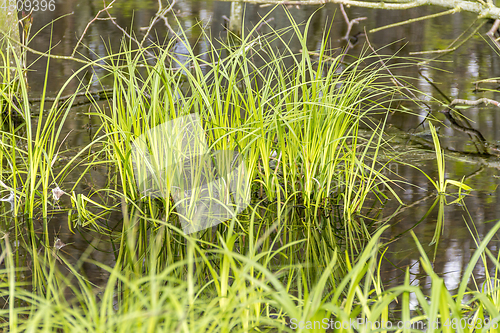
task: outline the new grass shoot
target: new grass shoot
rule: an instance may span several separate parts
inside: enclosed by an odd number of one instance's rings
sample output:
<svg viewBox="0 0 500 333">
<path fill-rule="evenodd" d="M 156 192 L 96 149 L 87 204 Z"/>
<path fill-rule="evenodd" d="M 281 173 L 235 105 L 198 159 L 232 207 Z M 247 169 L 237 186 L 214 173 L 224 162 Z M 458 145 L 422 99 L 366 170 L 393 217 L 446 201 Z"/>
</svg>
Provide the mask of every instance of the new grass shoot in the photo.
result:
<svg viewBox="0 0 500 333">
<path fill-rule="evenodd" d="M 435 148 L 437 167 L 438 174 L 438 178 L 437 182 L 424 173 L 425 175 L 437 190 L 439 194 L 445 194 L 446 192 L 447 185 L 453 185 L 458 187 L 460 191 L 469 191 L 473 189 L 471 187 L 463 183 L 463 181 L 458 181 L 449 179 L 445 179 L 445 156 L 444 152 L 441 147 L 440 143 L 439 138 L 434 127 L 430 121 L 429 125 L 433 140 Z"/>
</svg>

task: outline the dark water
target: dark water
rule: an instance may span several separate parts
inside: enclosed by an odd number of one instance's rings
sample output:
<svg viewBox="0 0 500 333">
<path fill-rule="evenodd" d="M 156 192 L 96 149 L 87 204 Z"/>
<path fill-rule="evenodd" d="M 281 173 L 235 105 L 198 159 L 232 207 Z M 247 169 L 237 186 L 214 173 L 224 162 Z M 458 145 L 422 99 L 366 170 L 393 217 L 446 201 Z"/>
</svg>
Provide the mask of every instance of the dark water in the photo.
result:
<svg viewBox="0 0 500 333">
<path fill-rule="evenodd" d="M 430 280 L 419 264 L 420 255 L 408 229 L 412 228 L 434 264 L 435 271 L 443 276 L 448 290 L 456 289 L 476 246 L 474 239 L 482 239 L 500 217 L 498 167 L 485 166 L 477 163 L 446 160 L 447 177 L 457 180 L 470 174 L 467 183 L 475 189 L 465 200 L 465 206 L 455 204 L 443 206 L 444 217 L 441 236 L 438 245 L 429 246 L 434 235 L 438 218 L 438 206 L 425 218 L 435 199 L 434 190 L 425 176 L 413 168 L 393 165 L 392 169 L 408 182 L 419 187 L 404 185 L 398 192 L 406 206 L 391 221 L 391 226 L 385 236 L 387 240 L 400 236 L 391 244 L 382 267 L 384 280 L 389 287 L 403 282 L 405 267 L 410 266 L 412 283 L 428 289 Z M 483 97 L 499 100 L 498 92 L 474 93 L 474 81 L 500 75 L 500 57 L 478 34 L 458 50 L 442 58 L 431 67 L 424 67 L 422 72 L 438 86 L 449 98 L 476 99 Z M 369 40 L 380 53 L 408 56 L 410 52 L 444 49 L 473 22 L 475 16 L 465 13 L 453 15 L 414 23 L 369 34 Z M 69 55 L 86 26 L 103 4 L 98 1 L 67 1 L 57 2 L 55 12 L 34 12 L 33 31 L 37 31 L 49 22 L 64 14 L 72 13 L 40 31 L 29 45 L 36 50 L 45 51 L 52 45 L 58 44 L 51 53 Z M 201 30 L 198 23 L 211 27 L 212 36 L 224 37 L 224 15 L 229 16 L 230 2 L 178 1 L 175 7 L 179 23 L 186 30 L 190 44 L 195 45 Z M 305 21 L 313 14 L 308 42 L 310 49 L 318 49 L 325 29 L 331 25 L 328 41 L 333 48 L 345 45 L 341 38 L 346 34 L 346 25 L 337 5 L 328 4 L 323 7 L 306 6 L 288 9 L 297 22 Z M 121 33 L 110 21 L 97 21 L 89 27 L 83 42 L 88 48 L 77 48 L 83 56 L 93 59 L 107 55 L 108 49 L 119 50 Z M 388 11 L 347 8 L 350 19 L 365 16 L 369 18 L 355 26 L 351 35 L 388 24 L 437 12 L 435 8 L 427 7 L 404 11 Z M 147 26 L 156 9 L 157 1 L 120 1 L 111 12 L 121 26 L 138 33 L 140 27 Z M 67 121 L 66 131 L 61 137 L 72 131 L 64 144 L 68 147 L 82 147 L 90 142 L 93 128 L 98 126 L 97 120 L 84 114 L 89 111 L 89 105 L 75 107 Z M 500 114 L 494 106 L 464 109 L 463 112 L 490 143 L 500 141 Z M 88 247 L 94 235 L 90 233 L 85 236 L 70 233 L 66 215 L 52 219 L 49 231 L 66 243 L 64 252 L 77 260 Z M 68 78 L 80 65 L 70 61 L 51 60 L 48 91 L 55 94 Z M 426 81 L 419 77 L 417 66 L 408 66 L 397 73 L 409 77 L 409 81 L 427 95 L 419 97 L 430 101 L 432 97 L 443 101 L 442 96 Z M 448 127 L 441 126 L 442 146 L 453 149 L 474 150 L 465 134 Z M 413 108 L 418 117 L 395 113 L 389 117 L 389 123 L 405 131 L 415 128 L 427 113 L 427 109 Z M 45 76 L 46 60 L 42 58 L 32 64 L 29 79 L 32 97 L 39 97 Z M 92 170 L 74 190 L 86 193 L 90 190 L 106 186 L 107 169 Z M 252 27 L 273 8 L 246 5 L 245 26 Z M 436 164 L 431 155 L 417 155 L 413 162 L 432 177 L 437 179 Z M 276 10 L 268 15 L 270 26 L 275 29 L 286 27 L 289 22 L 284 10 Z M 110 245 L 103 242 L 99 251 L 93 251 L 93 258 L 111 266 L 114 258 Z M 386 204 L 377 217 L 381 221 L 390 216 L 399 206 L 395 199 Z M 161 42 L 168 31 L 160 21 L 155 27 L 157 31 L 153 42 Z M 349 54 L 357 55 L 366 50 L 364 37 L 359 36 L 359 42 Z M 434 115 L 448 125 L 437 103 L 431 103 Z M 478 264 L 474 272 L 477 278 L 484 277 L 484 266 Z M 497 254 L 499 238 L 495 237 L 488 248 Z M 77 80 L 73 80 L 65 90 L 68 94 L 77 88 Z M 92 267 L 85 267 L 88 276 L 101 274 Z M 85 82 L 90 82 L 91 72 L 79 76 Z M 69 178 L 63 189 L 70 190 L 74 179 Z M 196 44 L 196 52 L 203 52 L 204 42 Z M 174 29 L 178 29 L 174 18 L 169 15 L 169 21 Z M 300 46 L 291 42 L 290 48 L 298 50 Z M 489 26 L 485 26 L 480 31 L 483 37 Z M 176 52 L 183 53 L 181 46 L 176 46 Z M 95 80 L 92 88 L 101 89 Z M 37 60 L 37 56 L 31 55 L 30 61 Z M 471 235 L 467 225 L 477 234 Z M 263 26 L 262 31 L 270 28 Z"/>
</svg>

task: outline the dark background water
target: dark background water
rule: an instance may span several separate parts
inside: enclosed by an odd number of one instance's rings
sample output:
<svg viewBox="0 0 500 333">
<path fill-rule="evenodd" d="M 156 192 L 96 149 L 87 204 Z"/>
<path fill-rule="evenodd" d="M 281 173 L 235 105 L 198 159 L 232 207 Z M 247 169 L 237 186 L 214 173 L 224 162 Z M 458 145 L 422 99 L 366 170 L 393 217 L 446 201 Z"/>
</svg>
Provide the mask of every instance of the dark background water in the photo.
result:
<svg viewBox="0 0 500 333">
<path fill-rule="evenodd" d="M 447 177 L 458 180 L 465 175 L 472 175 L 466 182 L 475 189 L 465 200 L 465 206 L 453 204 L 444 206 L 444 222 L 442 235 L 436 250 L 435 245 L 429 246 L 436 228 L 438 208 L 422 219 L 434 202 L 433 189 L 427 178 L 414 168 L 393 165 L 393 169 L 408 182 L 419 187 L 406 186 L 398 192 L 408 207 L 390 221 L 391 226 L 385 237 L 389 239 L 404 233 L 400 238 L 391 244 L 383 265 L 383 277 L 388 286 L 402 284 L 405 267 L 409 265 L 413 284 L 428 288 L 430 280 L 420 266 L 417 248 L 407 230 L 420 222 L 413 230 L 432 260 L 434 256 L 435 271 L 443 276 L 448 290 L 456 289 L 476 245 L 467 225 L 474 226 L 480 240 L 500 218 L 498 167 L 484 166 L 478 163 L 447 160 Z M 474 93 L 474 80 L 500 76 L 500 56 L 485 40 L 486 24 L 480 32 L 459 49 L 424 68 L 423 73 L 436 83 L 443 92 L 451 98 L 476 99 L 484 97 L 500 100 L 499 92 Z M 474 22 L 474 14 L 458 13 L 385 30 L 368 35 L 370 42 L 382 54 L 396 54 L 409 57 L 410 52 L 444 49 Z M 35 12 L 32 31 L 39 31 L 30 43 L 30 47 L 43 52 L 55 45 L 52 54 L 70 55 L 88 23 L 102 7 L 102 1 L 57 1 L 55 12 Z M 230 16 L 230 2 L 178 1 L 174 8 L 178 22 L 172 15 L 168 16 L 172 28 L 177 31 L 180 25 L 187 33 L 187 37 L 198 53 L 206 50 L 206 41 L 198 41 L 202 27 L 210 28 L 213 39 L 224 38 L 224 16 Z M 343 47 L 345 43 L 341 38 L 345 35 L 347 26 L 336 4 L 320 6 L 289 7 L 288 11 L 297 22 L 304 22 L 312 16 L 308 45 L 310 50 L 319 49 L 323 34 L 329 28 L 328 42 L 333 49 Z M 96 21 L 89 28 L 77 52 L 90 59 L 106 56 L 110 50 L 119 50 L 122 33 L 109 21 Z M 352 35 L 388 24 L 437 12 L 439 8 L 425 7 L 402 11 L 371 10 L 352 7 L 345 9 L 350 18 L 363 17 L 368 19 L 353 27 Z M 118 0 L 111 12 L 118 24 L 142 38 L 140 28 L 147 26 L 157 9 L 157 1 L 124 1 Z M 91 129 L 99 125 L 97 120 L 87 115 L 90 105 L 75 106 L 66 122 L 66 131 L 61 138 L 71 131 L 64 145 L 68 147 L 83 147 L 91 141 Z M 463 112 L 491 143 L 500 141 L 500 131 L 496 129 L 500 123 L 499 110 L 493 106 L 469 108 Z M 68 245 L 62 250 L 76 260 L 88 248 L 92 235 L 86 238 L 68 231 L 67 217 L 63 215 L 50 221 L 50 230 Z M 284 9 L 246 4 L 244 26 L 253 27 L 264 16 L 269 14 L 269 26 L 276 30 L 288 26 L 289 20 Z M 55 94 L 80 65 L 71 61 L 51 60 L 48 81 L 48 92 Z M 31 97 L 40 97 L 45 77 L 46 58 L 30 54 L 31 71 L 28 75 Z M 408 76 L 410 82 L 427 95 L 418 96 L 427 100 L 443 98 L 428 82 L 419 77 L 417 66 L 407 66 L 395 74 Z M 473 150 L 466 135 L 442 125 L 442 145 L 454 149 Z M 427 113 L 427 109 L 413 108 L 420 117 L 396 113 L 389 117 L 389 123 L 405 131 L 415 128 Z M 74 191 L 79 192 L 106 186 L 107 170 L 93 170 Z M 421 154 L 413 158 L 413 162 L 432 177 L 437 179 L 436 164 L 431 155 Z M 111 266 L 114 260 L 110 245 L 101 245 L 100 251 L 94 251 L 92 257 Z M 156 31 L 149 43 L 161 43 L 169 32 L 160 21 L 155 26 Z M 377 219 L 381 221 L 391 215 L 399 206 L 393 199 L 386 204 Z M 359 35 L 359 42 L 348 54 L 356 55 L 366 51 L 365 38 Z M 434 116 L 449 124 L 439 112 L 438 104 L 432 103 Z M 499 238 L 495 237 L 488 248 L 497 254 Z M 70 93 L 78 87 L 78 80 L 72 80 L 65 92 Z M 475 270 L 476 277 L 484 278 L 484 267 L 478 264 Z M 77 173 L 62 186 L 66 191 L 71 187 Z M 86 83 L 93 77 L 90 72 L 79 77 Z M 291 38 L 290 47 L 299 51 L 300 45 Z M 88 267 L 86 275 L 100 274 L 98 270 Z M 102 88 L 95 79 L 91 86 L 97 90 Z M 182 54 L 183 48 L 178 44 L 174 50 Z M 104 78 L 100 84 L 112 84 Z M 265 25 L 260 29 L 264 32 L 270 28 Z"/>
</svg>

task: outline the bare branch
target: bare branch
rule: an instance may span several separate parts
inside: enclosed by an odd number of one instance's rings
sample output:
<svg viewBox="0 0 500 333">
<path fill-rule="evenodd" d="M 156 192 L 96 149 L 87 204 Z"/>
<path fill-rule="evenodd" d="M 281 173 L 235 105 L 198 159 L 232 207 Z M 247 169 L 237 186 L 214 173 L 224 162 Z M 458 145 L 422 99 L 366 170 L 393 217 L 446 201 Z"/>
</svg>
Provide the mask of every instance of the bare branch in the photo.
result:
<svg viewBox="0 0 500 333">
<path fill-rule="evenodd" d="M 408 24 L 419 21 L 433 18 L 446 15 L 453 14 L 461 10 L 458 8 L 455 8 L 439 13 L 418 17 L 413 19 L 410 19 L 392 24 L 387 25 L 377 28 L 371 30 L 368 32 L 372 33 L 386 29 L 399 26 Z"/>
<path fill-rule="evenodd" d="M 476 106 L 480 104 L 485 104 L 487 107 L 490 103 L 498 107 L 500 107 L 500 102 L 490 99 L 486 98 L 482 98 L 474 101 L 461 99 L 455 99 L 448 105 L 452 106 L 458 104 L 460 104 L 472 106 Z"/>
<path fill-rule="evenodd" d="M 112 0 L 106 7 L 106 4 L 104 0 L 103 0 L 104 6 L 104 8 L 99 11 L 95 16 L 87 25 L 82 34 L 80 38 L 75 46 L 71 55 L 71 57 L 73 57 L 78 47 L 82 41 L 87 31 L 91 24 L 97 20 L 108 20 L 108 18 L 104 19 L 100 18 L 99 17 L 102 12 L 106 12 L 111 8 L 112 8 L 113 3 L 117 0 Z"/>
<path fill-rule="evenodd" d="M 115 18 L 112 17 L 108 10 L 109 8 L 107 7 L 103 9 L 107 14 L 110 21 L 126 36 L 133 41 L 142 49 L 142 43 L 140 43 L 137 39 L 132 36 L 115 21 Z M 144 49 L 144 52 L 153 58 L 156 58 L 156 56 L 152 53 L 146 49 Z M 102 1 L 105 3 L 105 0 Z M 115 1 L 117 0 L 113 0 L 113 2 Z"/>
<path fill-rule="evenodd" d="M 481 18 L 500 19 L 500 8 L 495 6 L 489 0 L 488 3 L 476 1 L 454 0 L 416 0 L 393 2 L 378 2 L 351 0 L 293 0 L 287 1 L 265 0 L 249 0 L 244 2 L 259 4 L 290 5 L 322 5 L 328 3 L 335 3 L 342 4 L 349 7 L 350 6 L 379 9 L 398 10 L 413 8 L 422 6 L 431 5 L 447 8 L 454 9 L 458 12 L 461 11 L 465 11 L 475 13 Z M 238 0 L 220 0 L 223 1 L 240 1 Z"/>
<path fill-rule="evenodd" d="M 496 38 L 495 37 L 495 32 L 499 29 L 500 25 L 500 19 L 496 19 L 493 25 L 489 31 L 486 34 L 497 48 L 498 49 L 500 50 L 500 44 Z"/>
<path fill-rule="evenodd" d="M 344 5 L 340 3 L 340 9 L 345 20 L 348 26 L 345 36 L 341 38 L 346 40 L 348 45 L 348 49 L 350 49 L 354 47 L 354 46 L 350 41 L 350 35 L 352 28 L 354 24 L 358 24 L 360 21 L 365 20 L 368 18 L 366 17 L 361 17 L 350 20 L 349 19 L 346 12 L 345 13 Z"/>
<path fill-rule="evenodd" d="M 177 0 L 173 0 L 171 4 L 168 8 L 163 8 L 160 0 L 158 0 L 159 8 L 157 12 L 150 25 L 146 27 L 147 31 L 143 38 L 140 42 L 119 25 L 111 15 L 109 11 L 116 0 L 112 0 L 107 6 L 105 0 L 103 1 L 104 8 L 99 11 L 92 20 L 88 23 L 81 36 L 74 48 L 71 57 L 73 57 L 78 47 L 81 43 L 89 28 L 92 23 L 99 20 L 108 20 L 112 22 L 124 35 L 133 41 L 141 48 L 149 35 L 153 26 L 161 19 L 166 20 L 165 14 L 172 10 L 173 7 Z M 104 12 L 107 14 L 108 18 L 102 18 L 98 17 Z M 146 50 L 144 51 L 151 57 L 155 58 L 154 54 Z M 172 30 L 166 21 L 166 25 Z M 141 30 L 145 30 L 142 27 Z"/>
<path fill-rule="evenodd" d="M 175 35 L 177 35 L 175 33 L 168 23 L 168 22 L 165 15 L 172 10 L 177 0 L 173 0 L 169 7 L 164 9 L 161 0 L 158 0 L 158 6 L 159 6 L 158 10 L 153 19 L 151 23 L 148 27 L 144 27 L 139 30 L 147 30 L 140 44 L 140 46 L 142 46 L 149 35 L 153 26 L 161 19 L 163 19 L 168 29 Z"/>
</svg>

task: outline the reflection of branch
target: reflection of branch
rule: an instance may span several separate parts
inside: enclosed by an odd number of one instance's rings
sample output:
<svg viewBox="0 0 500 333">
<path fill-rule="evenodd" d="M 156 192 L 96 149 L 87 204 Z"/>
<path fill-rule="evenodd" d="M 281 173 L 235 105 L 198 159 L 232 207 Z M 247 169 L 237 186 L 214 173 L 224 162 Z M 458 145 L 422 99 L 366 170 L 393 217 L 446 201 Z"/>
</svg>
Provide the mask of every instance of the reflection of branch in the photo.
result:
<svg viewBox="0 0 500 333">
<path fill-rule="evenodd" d="M 348 26 L 345 36 L 341 38 L 347 40 L 347 45 L 348 49 L 350 49 L 354 47 L 350 40 L 350 35 L 352 28 L 354 24 L 358 24 L 360 21 L 365 20 L 368 18 L 366 17 L 361 17 L 350 20 L 349 19 L 346 12 L 345 13 L 344 5 L 340 3 L 340 9 L 345 20 Z"/>
<path fill-rule="evenodd" d="M 483 103 L 487 105 L 490 104 L 500 107 L 500 103 L 494 100 L 484 98 L 474 101 L 459 99 L 454 99 L 453 101 L 436 86 L 433 81 L 426 76 L 419 70 L 419 74 L 441 94 L 448 103 L 447 108 L 441 112 L 443 113 L 450 122 L 453 128 L 469 135 L 478 152 L 482 154 L 490 154 L 500 156 L 500 148 L 490 144 L 486 141 L 483 135 L 477 130 L 473 128 L 465 116 L 458 110 L 453 107 L 454 105 L 459 104 L 471 105 L 472 106 L 478 105 Z M 458 118 L 453 114 L 459 114 Z M 464 123 L 465 125 L 459 124 Z"/>
<path fill-rule="evenodd" d="M 499 102 L 485 98 L 475 101 L 464 100 L 456 99 L 449 104 L 449 106 L 445 110 L 441 111 L 446 117 L 450 121 L 452 128 L 462 132 L 468 134 L 472 137 L 476 138 L 481 148 L 477 150 L 484 154 L 488 154 L 493 155 L 500 156 L 500 149 L 498 146 L 488 143 L 482 134 L 477 130 L 473 128 L 461 125 L 457 121 L 453 115 L 451 111 L 454 104 L 478 105 L 482 103 L 489 104 L 493 104 L 499 106 Z"/>
<path fill-rule="evenodd" d="M 466 117 L 458 110 L 453 107 L 451 99 L 445 94 L 441 90 L 432 80 L 425 75 L 419 70 L 419 74 L 435 89 L 439 92 L 448 103 L 447 108 L 443 111 L 441 111 L 447 118 L 450 122 L 453 128 L 464 133 L 468 134 L 475 146 L 477 150 L 480 154 L 489 154 L 488 150 L 486 147 L 488 144 L 481 133 L 473 128 Z M 456 118 L 455 114 L 460 115 Z M 494 154 L 496 155 L 499 153 L 495 152 Z M 458 104 L 459 102 L 454 103 Z"/>
<path fill-rule="evenodd" d="M 415 102 L 419 100 L 417 96 L 410 90 L 405 86 L 398 80 L 386 65 L 386 64 L 380 56 L 373 47 L 370 42 L 368 37 L 365 32 L 365 34 L 367 43 L 369 47 L 372 51 L 379 59 L 379 61 L 383 67 L 389 73 L 393 80 L 392 81 L 396 86 L 400 87 L 408 92 Z M 432 112 L 432 108 L 425 102 L 421 102 L 427 109 L 427 114 L 424 119 L 419 125 L 414 128 L 414 131 L 425 122 L 425 121 Z"/>
<path fill-rule="evenodd" d="M 445 152 L 446 158 L 450 158 L 470 164 L 477 164 L 484 165 L 491 168 L 500 169 L 500 160 L 498 157 L 500 154 L 485 155 L 476 152 L 462 151 L 443 146 L 441 147 Z M 429 159 L 435 158 L 434 148 L 435 149 L 433 142 L 427 140 L 422 137 L 414 135 L 410 135 L 407 131 L 403 131 L 394 126 L 390 126 L 386 131 L 387 135 L 394 139 L 400 139 L 401 143 L 408 139 L 415 144 L 433 152 L 429 154 Z M 368 116 L 368 119 L 375 125 L 382 126 L 381 121 L 372 117 Z M 393 162 L 394 158 L 386 159 L 382 156 L 378 157 L 383 161 Z M 367 132 L 366 136 L 369 138 L 372 132 Z"/>
<path fill-rule="evenodd" d="M 487 142 L 486 141 L 483 135 L 477 130 L 473 128 L 464 126 L 458 123 L 451 113 L 451 109 L 449 108 L 444 109 L 446 110 L 441 111 L 446 117 L 450 122 L 453 128 L 461 132 L 468 134 L 477 138 L 478 138 L 482 145 L 483 145 Z"/>
<path fill-rule="evenodd" d="M 107 6 L 104 0 L 103 0 L 104 4 L 104 8 L 99 11 L 92 20 L 88 23 L 81 36 L 74 48 L 73 53 L 72 51 L 71 57 L 73 57 L 79 45 L 82 41 L 87 31 L 91 24 L 95 22 L 97 20 L 109 20 L 109 18 L 99 18 L 99 15 L 103 12 L 108 11 L 108 9 L 112 8 L 113 3 L 117 0 L 112 0 Z"/>
</svg>

